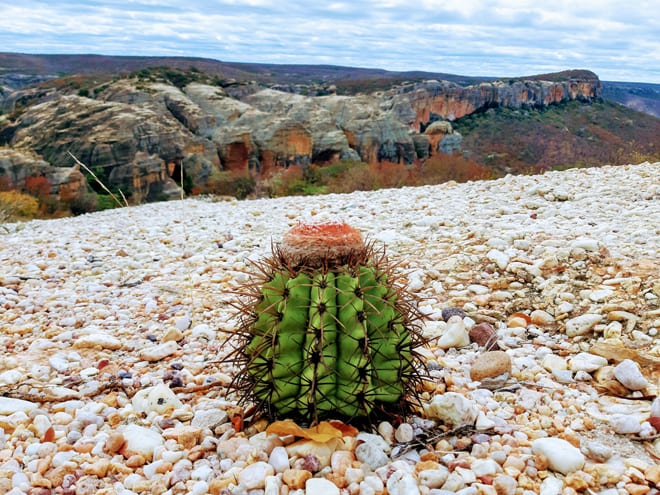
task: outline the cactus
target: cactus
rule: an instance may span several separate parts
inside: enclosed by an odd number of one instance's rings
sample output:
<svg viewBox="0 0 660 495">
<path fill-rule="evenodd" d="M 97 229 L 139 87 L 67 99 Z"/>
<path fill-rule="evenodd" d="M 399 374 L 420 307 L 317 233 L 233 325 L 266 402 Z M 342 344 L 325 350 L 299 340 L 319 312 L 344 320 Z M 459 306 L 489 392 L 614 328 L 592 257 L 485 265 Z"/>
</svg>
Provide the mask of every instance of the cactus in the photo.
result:
<svg viewBox="0 0 660 495">
<path fill-rule="evenodd" d="M 286 234 L 281 245 L 273 249 L 272 256 L 258 263 L 260 277 L 248 286 L 240 307 L 240 327 L 241 343 L 234 356 L 239 365 L 235 385 L 243 394 L 243 398 L 256 402 L 271 419 L 287 417 L 312 422 L 331 417 L 370 422 L 396 414 L 407 414 L 413 408 L 416 387 L 423 367 L 415 348 L 423 343 L 418 323 L 419 317 L 411 295 L 407 293 L 382 250 L 364 242 L 360 233 L 345 223 L 299 224 Z"/>
</svg>

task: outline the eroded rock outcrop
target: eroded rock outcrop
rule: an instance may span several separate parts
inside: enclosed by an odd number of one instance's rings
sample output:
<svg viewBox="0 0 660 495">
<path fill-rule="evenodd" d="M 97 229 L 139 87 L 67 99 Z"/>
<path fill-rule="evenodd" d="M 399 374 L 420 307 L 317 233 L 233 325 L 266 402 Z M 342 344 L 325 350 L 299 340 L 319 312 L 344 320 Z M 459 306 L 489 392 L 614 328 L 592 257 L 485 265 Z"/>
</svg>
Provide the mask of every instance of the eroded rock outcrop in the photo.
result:
<svg viewBox="0 0 660 495">
<path fill-rule="evenodd" d="M 497 81 L 464 87 L 445 81 L 430 81 L 402 86 L 383 93 L 354 96 L 329 95 L 312 97 L 249 85 L 244 91 L 237 87 L 227 89 L 200 83 L 192 83 L 180 89 L 170 84 L 121 79 L 99 88 L 91 98 L 54 92 L 24 91 L 5 100 L 23 105 L 21 116 L 10 124 L 0 125 L 0 140 L 12 147 L 32 150 L 54 167 L 71 167 L 73 161 L 69 152 L 109 181 L 109 185 L 124 188 L 126 194 L 148 199 L 176 194 L 175 181 L 180 183 L 182 174 L 193 184 L 202 187 L 215 171 L 230 171 L 233 175 L 268 174 L 279 167 L 306 166 L 312 163 L 328 163 L 342 159 L 410 164 L 438 153 L 460 152 L 461 136 L 453 130 L 450 121 L 475 112 L 498 106 L 521 107 L 539 107 L 572 99 L 592 100 L 600 95 L 600 83 L 595 75 L 581 71 L 580 77 L 568 77 L 558 81 L 530 80 Z"/>
<path fill-rule="evenodd" d="M 3 187 L 22 190 L 29 189 L 30 179 L 39 178 L 45 179 L 44 183 L 50 190 L 38 192 L 54 195 L 58 200 L 68 202 L 74 200 L 86 191 L 87 183 L 84 174 L 82 174 L 77 165 L 70 167 L 54 167 L 42 159 L 32 154 L 11 149 L 0 149 L 0 181 Z"/>
<path fill-rule="evenodd" d="M 527 107 L 541 107 L 570 100 L 579 100 L 590 101 L 602 95 L 601 85 L 597 75 L 582 70 L 580 77 L 570 78 L 560 81 L 530 80 L 517 80 L 489 82 L 465 87 L 446 81 L 428 81 L 399 88 L 388 93 L 391 107 L 398 115 L 414 129 L 423 132 L 426 126 L 439 119 L 453 120 L 484 109 L 500 106 L 516 108 Z"/>
</svg>

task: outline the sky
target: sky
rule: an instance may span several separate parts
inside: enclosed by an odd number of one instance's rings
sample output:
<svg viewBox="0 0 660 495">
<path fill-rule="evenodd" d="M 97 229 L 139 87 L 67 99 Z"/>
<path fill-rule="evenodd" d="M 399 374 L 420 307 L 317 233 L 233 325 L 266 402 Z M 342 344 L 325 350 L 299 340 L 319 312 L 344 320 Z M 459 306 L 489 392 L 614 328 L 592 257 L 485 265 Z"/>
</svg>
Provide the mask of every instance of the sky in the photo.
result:
<svg viewBox="0 0 660 495">
<path fill-rule="evenodd" d="M 282 0 L 92 0 L 87 2 L 23 0 L 3 0 L 0 4 L 0 52 L 205 57 L 224 61 L 289 64 L 324 64 L 388 69 L 394 71 L 419 70 L 473 76 L 514 77 L 572 69 L 591 69 L 603 80 L 660 83 L 660 0 L 639 1 L 629 0 L 354 0 L 350 1 Z"/>
</svg>

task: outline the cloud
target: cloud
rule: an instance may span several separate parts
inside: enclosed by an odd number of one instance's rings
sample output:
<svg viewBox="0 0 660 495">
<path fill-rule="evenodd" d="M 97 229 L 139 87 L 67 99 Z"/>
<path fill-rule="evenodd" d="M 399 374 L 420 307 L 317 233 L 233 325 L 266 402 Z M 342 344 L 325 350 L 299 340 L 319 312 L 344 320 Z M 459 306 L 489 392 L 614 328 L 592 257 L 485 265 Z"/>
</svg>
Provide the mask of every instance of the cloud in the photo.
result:
<svg viewBox="0 0 660 495">
<path fill-rule="evenodd" d="M 438 0 L 376 0 L 316 2 L 297 0 L 190 0 L 184 3 L 170 0 L 96 0 L 85 2 L 25 0 L 20 3 L 0 5 L 0 19 L 12 19 L 0 31 L 0 44 L 4 51 L 39 53 L 99 53 L 103 54 L 200 56 L 232 61 L 274 63 L 326 63 L 398 70 L 423 70 L 471 75 L 510 76 L 577 68 L 592 69 L 604 79 L 660 82 L 660 27 L 653 1 L 641 1 L 632 8 L 621 0 L 553 1 L 549 7 L 535 0 L 465 0 L 450 3 Z"/>
</svg>

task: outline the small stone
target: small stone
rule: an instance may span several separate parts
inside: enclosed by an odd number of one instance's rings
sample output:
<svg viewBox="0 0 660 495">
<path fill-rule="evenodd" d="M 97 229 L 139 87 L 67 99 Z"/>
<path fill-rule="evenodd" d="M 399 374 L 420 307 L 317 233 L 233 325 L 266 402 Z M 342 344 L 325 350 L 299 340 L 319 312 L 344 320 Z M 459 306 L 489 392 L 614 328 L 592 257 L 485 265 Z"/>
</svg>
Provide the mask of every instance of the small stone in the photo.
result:
<svg viewBox="0 0 660 495">
<path fill-rule="evenodd" d="M 648 467 L 644 472 L 644 476 L 646 480 L 652 483 L 657 487 L 660 486 L 660 464 L 656 464 Z"/>
<path fill-rule="evenodd" d="M 290 463 L 288 454 L 286 450 L 283 446 L 274 447 L 270 454 L 269 459 L 269 463 L 273 468 L 276 473 L 282 473 L 290 468 Z M 334 452 L 333 456 L 338 453 L 339 452 Z"/>
<path fill-rule="evenodd" d="M 631 390 L 642 390 L 648 386 L 648 382 L 641 372 L 637 364 L 633 361 L 629 359 L 625 359 L 614 368 L 614 376 L 624 386 Z"/>
<path fill-rule="evenodd" d="M 312 473 L 308 471 L 300 469 L 288 469 L 283 472 L 282 481 L 291 489 L 295 490 L 304 488 L 307 481 L 312 477 Z"/>
<path fill-rule="evenodd" d="M 454 316 L 458 316 L 462 319 L 466 316 L 464 311 L 462 309 L 454 307 L 449 307 L 451 308 L 444 308 L 441 313 L 442 320 L 443 319 L 447 323 L 449 319 Z"/>
<path fill-rule="evenodd" d="M 582 468 L 585 462 L 584 455 L 575 447 L 565 440 L 551 437 L 537 438 L 532 443 L 532 452 L 535 454 L 543 454 L 547 459 L 549 468 L 565 475 L 578 470 Z"/>
<path fill-rule="evenodd" d="M 610 425 L 615 433 L 622 434 L 636 434 L 640 432 L 642 427 L 638 419 L 634 415 L 620 414 L 615 414 L 611 416 Z"/>
<path fill-rule="evenodd" d="M 483 347 L 487 350 L 495 350 L 499 349 L 497 342 L 497 333 L 494 327 L 490 323 L 482 322 L 470 329 L 469 336 L 470 341 L 476 343 L 481 347 Z"/>
<path fill-rule="evenodd" d="M 198 428 L 207 428 L 212 430 L 228 421 L 228 416 L 227 412 L 221 409 L 206 409 L 195 411 L 194 416 L 190 425 Z"/>
<path fill-rule="evenodd" d="M 12 370 L 8 370 L 0 373 L 0 385 L 13 385 L 19 382 L 23 378 L 24 374 L 18 370 L 14 369 Z"/>
<path fill-rule="evenodd" d="M 449 474 L 449 470 L 443 466 L 439 466 L 435 469 L 427 469 L 419 471 L 417 475 L 420 484 L 429 488 L 440 488 L 446 481 Z"/>
<path fill-rule="evenodd" d="M 397 442 L 402 443 L 406 443 L 412 441 L 414 437 L 413 427 L 407 423 L 402 423 L 397 429 L 395 433 L 395 438 Z"/>
<path fill-rule="evenodd" d="M 497 377 L 506 373 L 510 373 L 512 364 L 509 355 L 503 351 L 489 351 L 479 355 L 470 368 L 470 378 L 475 381 L 480 381 L 486 378 L 492 378 Z"/>
<path fill-rule="evenodd" d="M 387 479 L 387 489 L 389 495 L 419 495 L 420 493 L 416 479 L 410 474 L 400 470 L 395 472 Z"/>
<path fill-rule="evenodd" d="M 394 429 L 392 425 L 388 421 L 384 421 L 379 424 L 377 430 L 380 435 L 387 443 L 392 444 L 394 440 Z"/>
<path fill-rule="evenodd" d="M 183 332 L 179 329 L 175 327 L 170 327 L 165 333 L 162 338 L 162 342 L 167 342 L 172 341 L 177 342 L 181 340 L 184 336 Z"/>
<path fill-rule="evenodd" d="M 192 329 L 191 333 L 192 339 L 204 339 L 208 341 L 211 341 L 215 339 L 216 333 L 209 325 L 205 324 L 198 324 Z"/>
<path fill-rule="evenodd" d="M 117 350 L 122 348 L 122 343 L 118 338 L 102 333 L 93 333 L 91 334 L 83 335 L 74 341 L 74 347 L 79 348 L 90 348 L 99 347 L 110 350 Z"/>
<path fill-rule="evenodd" d="M 532 323 L 538 326 L 547 326 L 553 324 L 555 321 L 554 317 L 549 313 L 545 311 L 537 309 L 531 312 L 530 317 Z"/>
<path fill-rule="evenodd" d="M 126 440 L 120 452 L 127 458 L 137 454 L 142 456 L 146 459 L 151 459 L 156 448 L 164 444 L 164 440 L 160 433 L 154 430 L 133 424 L 130 424 L 124 429 L 123 434 Z"/>
<path fill-rule="evenodd" d="M 133 407 L 135 411 L 144 413 L 153 412 L 161 415 L 172 412 L 176 409 L 181 408 L 183 405 L 174 392 L 165 384 L 162 383 L 157 385 L 143 389 L 136 393 L 132 400 Z"/>
<path fill-rule="evenodd" d="M 305 490 L 307 494 L 340 495 L 340 490 L 335 484 L 328 480 L 323 478 L 311 478 L 306 481 L 305 486 Z"/>
<path fill-rule="evenodd" d="M 599 442 L 591 441 L 587 442 L 581 446 L 581 450 L 586 456 L 595 461 L 600 463 L 604 463 L 612 457 L 613 453 L 611 448 Z"/>
<path fill-rule="evenodd" d="M 564 484 L 562 480 L 552 475 L 545 478 L 541 484 L 539 495 L 561 495 L 563 492 L 563 486 Z"/>
<path fill-rule="evenodd" d="M 430 403 L 425 405 L 425 412 L 428 418 L 441 420 L 445 423 L 454 427 L 465 425 L 473 425 L 478 415 L 478 409 L 475 403 L 462 395 L 454 392 L 448 392 L 441 395 L 435 395 Z"/>
<path fill-rule="evenodd" d="M 265 484 L 264 495 L 279 495 L 282 484 L 281 480 L 276 476 L 267 476 L 265 480 Z"/>
<path fill-rule="evenodd" d="M 444 349 L 465 347 L 470 344 L 469 335 L 465 326 L 463 319 L 457 316 L 452 316 L 447 323 L 447 327 L 437 343 L 437 347 Z"/>
<path fill-rule="evenodd" d="M 493 487 L 495 488 L 497 495 L 515 495 L 517 487 L 517 483 L 516 479 L 511 476 L 504 474 L 496 476 L 493 482 Z"/>
<path fill-rule="evenodd" d="M 490 459 L 476 459 L 471 465 L 471 469 L 477 477 L 489 476 L 493 476 L 502 470 L 500 466 L 494 460 Z"/>
<path fill-rule="evenodd" d="M 376 444 L 374 442 L 364 441 L 365 442 L 358 444 L 355 450 L 355 455 L 358 461 L 369 466 L 374 469 L 384 466 L 389 462 L 389 458 L 385 452 Z"/>
<path fill-rule="evenodd" d="M 550 353 L 550 354 L 545 355 L 541 363 L 544 369 L 552 373 L 559 371 L 567 370 L 568 366 L 566 360 L 562 357 L 555 354 Z"/>
<path fill-rule="evenodd" d="M 150 362 L 155 362 L 163 359 L 177 352 L 178 350 L 178 345 L 175 341 L 171 341 L 161 344 L 149 347 L 140 351 L 139 354 L 139 358 Z"/>
<path fill-rule="evenodd" d="M 487 259 L 488 259 L 496 264 L 500 270 L 505 270 L 509 262 L 510 258 L 507 254 L 503 252 L 496 249 L 491 249 L 486 255 Z"/>
<path fill-rule="evenodd" d="M 342 442 L 342 439 L 335 438 L 326 442 L 317 442 L 310 440 L 301 440 L 286 446 L 286 450 L 290 457 L 295 457 L 303 458 L 309 454 L 314 455 L 319 461 L 322 467 L 329 466 L 332 453 L 335 451 Z"/>
<path fill-rule="evenodd" d="M 574 337 L 587 334 L 594 326 L 602 320 L 603 316 L 599 314 L 587 313 L 577 317 L 567 320 L 565 324 L 566 331 L 566 335 L 570 337 Z"/>
<path fill-rule="evenodd" d="M 32 402 L 24 400 L 0 396 L 0 415 L 9 415 L 13 414 L 17 412 L 22 412 L 27 413 L 37 408 L 39 406 Z"/>
<path fill-rule="evenodd" d="M 349 451 L 343 450 L 338 450 L 332 454 L 331 461 L 331 467 L 333 472 L 343 477 L 348 469 L 351 468 L 354 458 L 353 454 Z"/>
<path fill-rule="evenodd" d="M 124 436 L 122 432 L 114 431 L 109 434 L 109 435 L 105 443 L 105 449 L 108 454 L 113 454 L 119 451 L 125 442 Z"/>
<path fill-rule="evenodd" d="M 597 289 L 599 290 L 594 290 L 589 293 L 589 299 L 594 302 L 602 302 L 610 298 L 614 295 L 614 291 L 610 289 Z"/>
<path fill-rule="evenodd" d="M 174 440 L 185 449 L 189 450 L 199 443 L 202 431 L 201 428 L 191 426 L 183 425 L 172 428 L 169 428 L 163 431 L 163 438 L 168 439 L 172 439 Z"/>
<path fill-rule="evenodd" d="M 257 462 L 249 465 L 241 471 L 238 477 L 240 484 L 244 485 L 248 490 L 261 489 L 265 488 L 265 480 L 267 476 L 271 476 L 275 473 L 273 467 L 267 463 L 262 461 Z"/>
<path fill-rule="evenodd" d="M 583 371 L 590 373 L 608 364 L 608 360 L 600 356 L 584 352 L 581 352 L 570 359 L 570 370 L 574 372 Z"/>
</svg>

